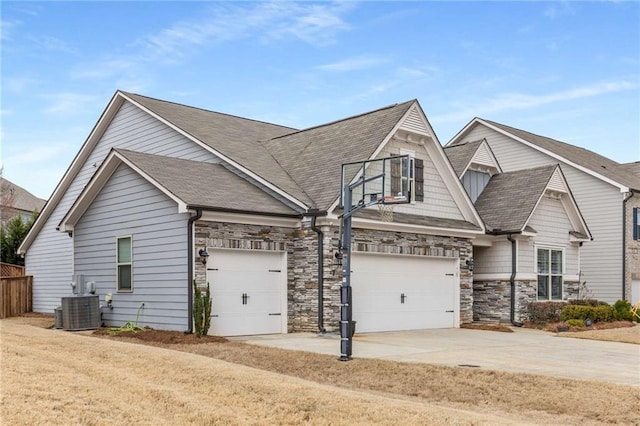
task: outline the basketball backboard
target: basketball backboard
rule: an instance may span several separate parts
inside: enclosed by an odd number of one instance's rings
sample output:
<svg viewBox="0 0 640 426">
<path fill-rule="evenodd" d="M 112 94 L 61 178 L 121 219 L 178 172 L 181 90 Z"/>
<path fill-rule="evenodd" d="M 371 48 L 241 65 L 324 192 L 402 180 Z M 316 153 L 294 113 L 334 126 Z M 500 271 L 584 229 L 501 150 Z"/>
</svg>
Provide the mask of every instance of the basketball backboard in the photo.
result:
<svg viewBox="0 0 640 426">
<path fill-rule="evenodd" d="M 392 204 L 409 203 L 411 199 L 411 181 L 413 177 L 411 159 L 409 155 L 403 155 L 342 164 L 340 206 L 348 210 L 343 203 L 344 190 L 346 186 L 352 185 L 352 207 L 376 204 Z"/>
</svg>

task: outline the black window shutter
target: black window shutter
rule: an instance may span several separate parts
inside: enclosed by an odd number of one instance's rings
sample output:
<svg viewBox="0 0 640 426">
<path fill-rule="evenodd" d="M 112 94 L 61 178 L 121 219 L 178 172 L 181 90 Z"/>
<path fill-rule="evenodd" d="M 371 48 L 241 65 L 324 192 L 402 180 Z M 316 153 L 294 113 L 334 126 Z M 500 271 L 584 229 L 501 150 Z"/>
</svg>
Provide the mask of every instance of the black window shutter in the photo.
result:
<svg viewBox="0 0 640 426">
<path fill-rule="evenodd" d="M 633 239 L 636 240 L 640 239 L 640 235 L 638 235 L 639 231 L 638 226 L 638 208 L 633 208 Z"/>
<path fill-rule="evenodd" d="M 415 201 L 424 201 L 424 167 L 423 160 L 415 158 L 414 162 L 415 174 Z"/>
</svg>

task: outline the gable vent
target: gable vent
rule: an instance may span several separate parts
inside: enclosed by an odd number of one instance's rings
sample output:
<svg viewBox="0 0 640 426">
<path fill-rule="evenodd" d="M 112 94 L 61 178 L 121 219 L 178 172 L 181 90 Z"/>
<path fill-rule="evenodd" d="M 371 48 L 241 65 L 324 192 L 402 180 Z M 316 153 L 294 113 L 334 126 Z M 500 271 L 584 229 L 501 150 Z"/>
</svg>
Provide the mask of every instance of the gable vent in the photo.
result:
<svg viewBox="0 0 640 426">
<path fill-rule="evenodd" d="M 569 192 L 565 182 L 561 175 L 560 170 L 556 169 L 548 184 L 547 189 L 558 192 L 567 193 Z"/>
<path fill-rule="evenodd" d="M 429 135 L 428 129 L 421 116 L 418 112 L 416 107 L 411 109 L 409 115 L 405 119 L 400 126 L 401 129 L 417 133 Z"/>
</svg>

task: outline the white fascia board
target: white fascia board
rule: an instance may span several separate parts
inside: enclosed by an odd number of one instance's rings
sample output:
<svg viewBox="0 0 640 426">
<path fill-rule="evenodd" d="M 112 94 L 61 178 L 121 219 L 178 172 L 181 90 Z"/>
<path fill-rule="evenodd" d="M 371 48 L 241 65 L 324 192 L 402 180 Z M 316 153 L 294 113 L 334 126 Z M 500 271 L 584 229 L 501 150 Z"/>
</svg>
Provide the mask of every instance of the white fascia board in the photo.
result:
<svg viewBox="0 0 640 426">
<path fill-rule="evenodd" d="M 352 227 L 355 228 L 375 230 L 395 232 L 400 232 L 433 235 L 437 235 L 458 237 L 472 239 L 485 235 L 484 231 L 480 230 L 469 230 L 453 228 L 445 228 L 426 226 L 422 225 L 404 224 L 392 222 L 388 222 L 352 217 Z M 339 226 L 341 221 L 336 215 L 329 217 L 327 216 L 319 218 L 316 223 L 317 226 Z"/>
<path fill-rule="evenodd" d="M 98 120 L 87 138 L 51 195 L 38 217 L 18 249 L 18 254 L 25 254 L 28 249 L 51 215 L 88 158 L 104 132 L 124 101 L 118 90 L 112 97 L 109 103 Z"/>
<path fill-rule="evenodd" d="M 566 158 L 546 149 L 542 148 L 537 145 L 518 137 L 504 130 L 490 124 L 478 118 L 473 120 L 481 123 L 491 129 L 504 135 L 551 157 L 575 168 L 607 183 L 620 189 L 620 192 L 629 192 L 630 188 L 609 178 L 597 173 L 591 169 L 577 164 L 571 161 Z"/>
<path fill-rule="evenodd" d="M 476 117 L 473 119 L 451 138 L 444 146 L 449 146 L 459 141 L 457 140 L 463 136 L 471 127 L 473 124 L 477 122 L 478 118 Z"/>
<path fill-rule="evenodd" d="M 243 224 L 253 225 L 270 226 L 299 229 L 301 228 L 302 221 L 298 218 L 291 218 L 272 216 L 244 214 L 233 213 L 229 212 L 203 211 L 202 216 L 198 221 L 221 222 Z"/>
<path fill-rule="evenodd" d="M 73 231 L 75 225 L 86 211 L 112 175 L 120 164 L 125 164 L 150 183 L 174 201 L 175 201 L 178 207 L 178 213 L 184 213 L 188 212 L 185 202 L 173 194 L 130 161 L 113 149 L 85 187 L 62 220 L 59 225 L 60 231 L 67 232 Z"/>
<path fill-rule="evenodd" d="M 119 94 L 134 105 L 169 127 L 213 154 L 228 164 L 241 171 L 262 184 L 305 210 L 310 208 L 305 204 L 278 187 L 247 168 L 231 159 L 198 139 L 152 111 L 134 100 L 119 92 Z"/>
</svg>

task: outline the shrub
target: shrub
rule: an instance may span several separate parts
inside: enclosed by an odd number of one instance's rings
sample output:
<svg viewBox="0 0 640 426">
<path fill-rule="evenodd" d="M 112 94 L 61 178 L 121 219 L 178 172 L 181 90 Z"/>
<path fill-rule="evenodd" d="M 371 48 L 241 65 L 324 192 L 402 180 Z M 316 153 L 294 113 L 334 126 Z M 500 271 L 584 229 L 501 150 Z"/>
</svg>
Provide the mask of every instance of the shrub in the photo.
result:
<svg viewBox="0 0 640 426">
<path fill-rule="evenodd" d="M 566 323 L 568 326 L 577 327 L 584 327 L 585 325 L 585 321 L 581 319 L 570 319 L 566 321 Z"/>
<path fill-rule="evenodd" d="M 571 305 L 592 306 L 597 306 L 599 302 L 595 299 L 578 299 L 574 300 L 570 300 L 569 303 Z"/>
<path fill-rule="evenodd" d="M 619 321 L 629 321 L 633 320 L 633 314 L 631 309 L 632 307 L 629 301 L 621 300 L 617 300 L 613 306 L 615 313 L 615 319 Z"/>
<path fill-rule="evenodd" d="M 196 336 L 201 337 L 208 334 L 208 331 L 210 327 L 212 304 L 211 306 L 210 287 L 208 282 L 204 296 L 196 283 L 195 278 L 193 282 L 194 287 L 193 306 L 193 313 Z"/>
<path fill-rule="evenodd" d="M 561 311 L 566 304 L 565 302 L 530 302 L 527 306 L 527 315 L 529 321 L 538 324 L 542 324 L 550 322 L 560 322 L 560 315 Z"/>
<path fill-rule="evenodd" d="M 601 305 L 593 307 L 594 306 L 572 305 L 567 305 L 561 310 L 560 319 L 565 322 L 572 319 L 586 320 L 588 317 L 594 322 L 608 322 L 616 319 L 614 307 L 610 306 Z"/>
</svg>

